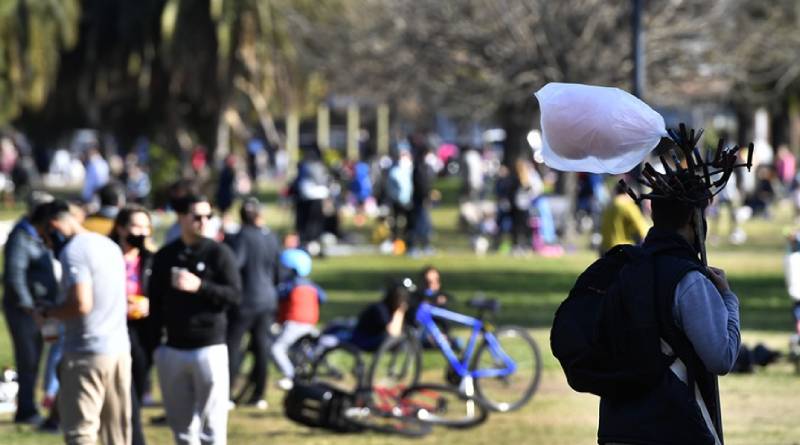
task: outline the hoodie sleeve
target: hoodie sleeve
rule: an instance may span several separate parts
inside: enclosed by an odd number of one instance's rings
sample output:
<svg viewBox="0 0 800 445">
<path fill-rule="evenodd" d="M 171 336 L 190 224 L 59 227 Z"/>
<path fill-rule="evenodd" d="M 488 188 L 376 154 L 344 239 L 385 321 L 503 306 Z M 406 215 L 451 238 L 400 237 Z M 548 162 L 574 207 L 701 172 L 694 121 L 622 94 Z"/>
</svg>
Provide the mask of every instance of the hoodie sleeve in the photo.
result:
<svg viewBox="0 0 800 445">
<path fill-rule="evenodd" d="M 740 344 L 740 329 L 739 304 L 737 296 L 729 291 L 721 294 L 709 279 L 699 272 L 693 271 L 685 276 L 676 287 L 673 313 L 677 326 L 683 330 L 708 371 L 720 375 L 727 374 L 733 366 L 738 355 Z"/>
</svg>

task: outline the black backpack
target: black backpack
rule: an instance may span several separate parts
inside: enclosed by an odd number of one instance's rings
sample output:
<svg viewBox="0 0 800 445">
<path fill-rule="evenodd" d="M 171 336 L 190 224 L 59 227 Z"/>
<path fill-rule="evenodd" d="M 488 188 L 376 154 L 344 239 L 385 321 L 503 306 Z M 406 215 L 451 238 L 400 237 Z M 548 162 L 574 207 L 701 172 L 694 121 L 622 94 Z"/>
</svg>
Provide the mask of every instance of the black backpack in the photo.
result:
<svg viewBox="0 0 800 445">
<path fill-rule="evenodd" d="M 557 310 L 551 332 L 551 349 L 563 368 L 569 384 L 574 390 L 611 398 L 626 398 L 640 394 L 658 383 L 675 358 L 661 352 L 659 328 L 659 306 L 655 291 L 654 256 L 644 248 L 628 245 L 620 245 L 613 248 L 587 268 L 577 279 L 567 298 Z"/>
<path fill-rule="evenodd" d="M 353 405 L 354 395 L 336 388 L 323 382 L 304 381 L 296 379 L 292 388 L 287 393 L 284 399 L 284 407 L 286 416 L 291 420 L 303 425 L 339 432 L 351 432 L 360 431 L 362 428 L 349 421 L 343 412 Z"/>
</svg>

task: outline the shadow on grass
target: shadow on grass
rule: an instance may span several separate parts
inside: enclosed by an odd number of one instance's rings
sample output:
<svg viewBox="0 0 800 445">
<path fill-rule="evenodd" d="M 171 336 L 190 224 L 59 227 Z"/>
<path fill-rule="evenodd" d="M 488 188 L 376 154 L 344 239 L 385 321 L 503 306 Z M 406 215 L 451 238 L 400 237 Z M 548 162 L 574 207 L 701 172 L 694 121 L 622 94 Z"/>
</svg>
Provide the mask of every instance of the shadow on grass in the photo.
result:
<svg viewBox="0 0 800 445">
<path fill-rule="evenodd" d="M 531 328 L 545 328 L 550 326 L 556 309 L 567 295 L 576 278 L 576 272 L 540 271 L 500 271 L 496 270 L 450 271 L 443 273 L 444 288 L 455 297 L 454 310 L 468 314 L 476 313 L 466 306 L 466 302 L 477 294 L 484 293 L 489 297 L 499 299 L 502 308 L 495 318 L 498 323 L 519 325 Z M 784 284 L 778 275 L 765 277 L 744 277 L 733 280 L 732 287 L 741 300 L 743 329 L 753 329 L 769 331 L 786 331 L 792 329 L 791 303 L 785 295 Z M 318 282 L 333 298 L 323 306 L 324 318 L 356 316 L 366 304 L 381 298 L 380 291 L 391 277 L 401 277 L 405 275 L 396 271 L 344 270 L 319 272 Z"/>
</svg>

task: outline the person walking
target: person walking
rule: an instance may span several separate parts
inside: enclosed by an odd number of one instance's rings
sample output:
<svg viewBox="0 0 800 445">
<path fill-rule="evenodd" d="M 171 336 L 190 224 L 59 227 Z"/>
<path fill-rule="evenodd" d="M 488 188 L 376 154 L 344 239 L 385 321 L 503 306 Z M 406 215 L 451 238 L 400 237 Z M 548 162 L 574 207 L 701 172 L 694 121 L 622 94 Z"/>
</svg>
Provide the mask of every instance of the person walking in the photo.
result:
<svg viewBox="0 0 800 445">
<path fill-rule="evenodd" d="M 165 326 L 166 342 L 157 349 L 154 356 L 167 417 L 176 444 L 193 444 L 200 443 L 222 445 L 226 444 L 229 395 L 229 371 L 226 339 L 228 310 L 240 303 L 241 280 L 234 255 L 228 247 L 203 236 L 212 213 L 211 205 L 205 197 L 189 194 L 177 201 L 175 206 L 180 227 L 180 238 L 158 250 L 153 261 L 153 271 L 148 290 L 155 326 Z"/>
<path fill-rule="evenodd" d="M 268 359 L 272 341 L 270 328 L 274 320 L 277 307 L 277 295 L 276 286 L 278 279 L 280 245 L 275 234 L 263 226 L 262 206 L 256 198 L 251 197 L 244 200 L 240 209 L 241 229 L 233 241 L 237 267 L 241 276 L 242 284 L 242 300 L 240 305 L 231 309 L 228 315 L 227 341 L 229 357 L 230 385 L 232 391 L 243 359 L 242 342 L 245 333 L 249 333 L 254 355 L 253 373 L 253 392 L 245 403 L 266 410 L 265 392 L 268 375 Z"/>
<path fill-rule="evenodd" d="M 696 233 L 696 227 L 703 227 L 703 222 L 695 220 L 700 214 L 692 203 L 677 199 L 652 199 L 653 226 L 645 237 L 643 247 L 654 254 L 655 299 L 660 302 L 656 307 L 664 308 L 658 316 L 664 322 L 660 329 L 662 353 L 676 358 L 660 382 L 640 397 L 616 399 L 601 397 L 598 435 L 599 443 L 674 443 L 721 444 L 721 431 L 717 430 L 718 396 L 715 376 L 727 374 L 734 365 L 740 347 L 739 301 L 732 291 L 723 270 L 702 265 L 698 241 L 705 235 Z M 691 182 L 685 179 L 682 185 L 687 189 L 699 189 Z"/>
<path fill-rule="evenodd" d="M 68 202 L 57 200 L 47 204 L 43 212 L 45 238 L 63 266 L 63 289 L 65 296 L 63 303 L 55 306 L 45 306 L 36 311 L 38 323 L 46 323 L 49 318 L 63 322 L 65 327 L 62 359 L 59 368 L 60 388 L 57 402 L 62 430 L 67 444 L 96 444 L 98 437 L 105 445 L 131 444 L 131 366 L 130 345 L 126 325 L 125 265 L 121 251 L 108 237 L 91 232 L 83 228 L 72 213 Z"/>
<path fill-rule="evenodd" d="M 36 194 L 29 204 L 29 212 L 16 223 L 9 235 L 4 248 L 4 265 L 3 276 L 4 294 L 2 304 L 3 310 L 10 333 L 18 379 L 17 408 L 14 418 L 14 423 L 39 424 L 41 420 L 34 396 L 36 382 L 43 345 L 42 337 L 33 317 L 34 308 L 43 301 L 54 303 L 59 295 L 59 286 L 54 272 L 53 257 L 34 225 L 44 222 L 32 218 L 42 213 L 40 207 L 53 197 L 49 195 Z"/>
</svg>

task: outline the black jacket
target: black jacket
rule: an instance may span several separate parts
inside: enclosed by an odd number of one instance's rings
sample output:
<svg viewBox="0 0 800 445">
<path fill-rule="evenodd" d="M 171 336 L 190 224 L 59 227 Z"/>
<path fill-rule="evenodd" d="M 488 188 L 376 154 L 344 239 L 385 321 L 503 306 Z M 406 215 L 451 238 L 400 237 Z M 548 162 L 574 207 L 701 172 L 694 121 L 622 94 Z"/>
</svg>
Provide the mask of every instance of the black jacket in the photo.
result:
<svg viewBox="0 0 800 445">
<path fill-rule="evenodd" d="M 37 302 L 44 301 L 52 303 L 56 301 L 59 293 L 59 285 L 54 274 L 52 254 L 35 232 L 33 228 L 24 218 L 11 230 L 4 249 L 4 271 L 3 275 L 4 289 L 3 304 L 9 307 L 33 308 Z"/>
<path fill-rule="evenodd" d="M 243 225 L 240 231 L 232 242 L 238 268 L 242 282 L 242 298 L 240 310 L 245 311 L 259 311 L 268 310 L 274 312 L 277 308 L 277 296 L 276 285 L 278 281 L 278 275 L 280 247 L 276 236 L 268 230 L 252 225 Z"/>
<path fill-rule="evenodd" d="M 179 239 L 165 246 L 156 253 L 153 263 L 153 273 L 150 281 L 148 294 L 151 304 L 151 316 L 156 327 L 165 326 L 167 338 L 166 345 L 181 349 L 192 349 L 219 344 L 225 344 L 227 323 L 226 311 L 231 307 L 240 303 L 241 282 L 233 254 L 228 247 L 212 240 L 203 238 L 192 246 L 187 246 Z M 198 292 L 194 294 L 176 290 L 172 287 L 171 278 L 173 267 L 185 268 L 202 279 L 202 283 Z"/>
<path fill-rule="evenodd" d="M 161 336 L 160 327 L 154 324 L 155 318 L 151 315 L 144 318 L 136 320 L 128 320 L 128 324 L 129 328 L 136 330 L 142 342 L 148 350 L 154 349 L 160 342 Z M 153 267 L 154 253 L 142 248 L 140 255 L 140 277 L 141 288 L 144 296 L 148 296 L 149 286 L 153 271 Z"/>
<path fill-rule="evenodd" d="M 713 422 L 716 414 L 715 376 L 706 370 L 684 333 L 675 325 L 672 313 L 676 286 L 689 271 L 704 269 L 692 247 L 678 234 L 652 228 L 642 246 L 654 253 L 655 275 L 655 299 L 659 320 L 659 331 L 661 336 L 671 347 L 687 368 L 689 385 L 685 384 L 670 370 L 665 371 L 659 385 L 643 394 L 620 400 L 601 398 L 599 418 L 598 443 L 617 443 L 653 445 L 714 444 L 714 439 L 704 421 L 692 387 L 697 383 Z M 635 287 L 646 288 L 648 283 L 637 283 Z"/>
</svg>

